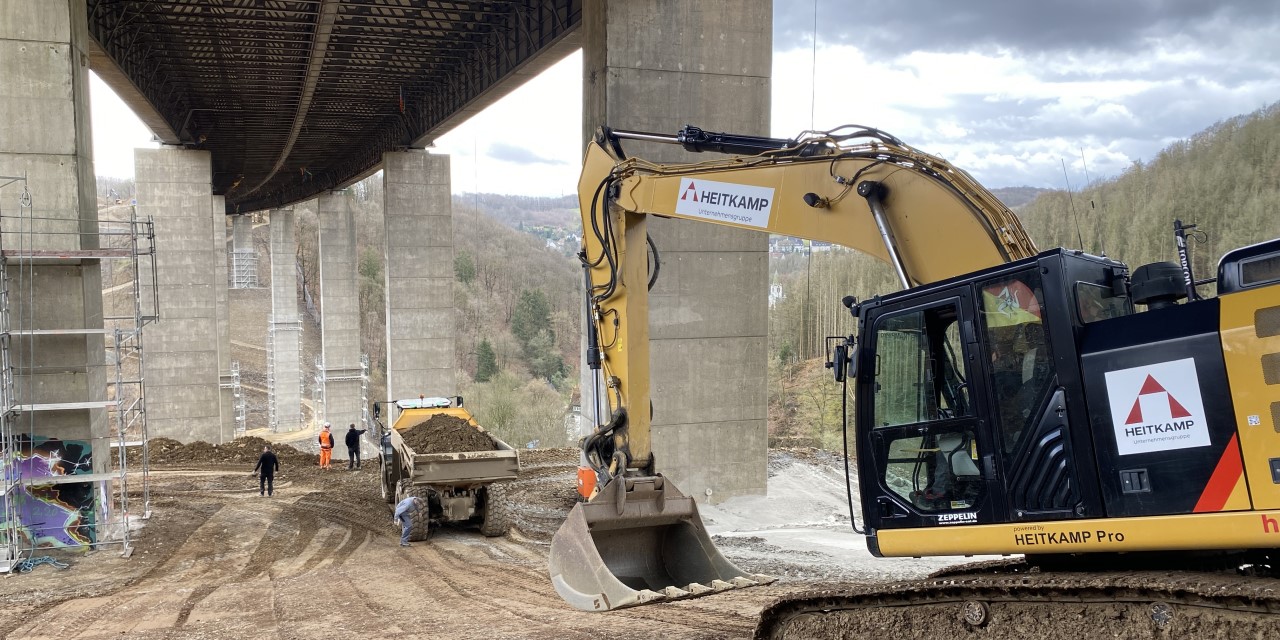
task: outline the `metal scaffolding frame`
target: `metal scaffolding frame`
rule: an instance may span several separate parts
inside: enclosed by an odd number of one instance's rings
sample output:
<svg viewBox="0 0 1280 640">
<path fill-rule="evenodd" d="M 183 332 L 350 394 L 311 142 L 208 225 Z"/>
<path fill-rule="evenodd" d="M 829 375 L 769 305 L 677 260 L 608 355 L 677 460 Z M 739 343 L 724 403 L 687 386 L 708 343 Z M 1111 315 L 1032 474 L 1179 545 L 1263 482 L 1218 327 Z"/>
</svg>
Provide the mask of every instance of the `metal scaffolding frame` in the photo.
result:
<svg viewBox="0 0 1280 640">
<path fill-rule="evenodd" d="M 338 368 L 328 369 L 322 356 L 315 359 L 315 372 L 313 376 L 314 383 L 312 388 L 313 420 L 316 424 L 323 424 L 327 419 L 327 399 L 328 395 L 327 384 L 331 382 L 360 381 L 361 429 L 368 429 L 370 421 L 368 410 L 369 402 L 368 392 L 369 384 L 369 359 L 367 354 L 360 354 L 359 369 Z"/>
<path fill-rule="evenodd" d="M 253 248 L 248 249 L 232 249 L 232 279 L 230 283 L 231 289 L 250 289 L 259 287 L 257 274 L 258 258 Z"/>
<path fill-rule="evenodd" d="M 313 409 L 312 412 L 312 419 L 314 424 L 323 424 L 327 419 L 326 385 L 327 383 L 323 357 L 317 357 L 315 360 L 315 371 L 313 375 L 312 400 Z"/>
<path fill-rule="evenodd" d="M 235 437 L 239 437 L 245 433 L 246 427 L 247 408 L 245 395 L 241 383 L 239 361 L 233 361 L 230 368 L 231 378 L 231 388 L 233 396 L 233 403 L 235 419 Z"/>
<path fill-rule="evenodd" d="M 281 413 L 276 392 L 277 378 L 276 374 L 275 347 L 276 341 L 281 339 L 275 335 L 279 332 L 295 334 L 298 345 L 299 359 L 302 352 L 302 326 L 300 321 L 294 322 L 277 322 L 273 319 L 269 322 L 266 340 L 267 366 L 268 425 L 271 431 L 278 432 Z M 300 390 L 300 398 L 305 397 L 306 383 L 306 377 L 299 374 Z M 297 408 L 299 425 L 304 424 L 301 401 Z"/>
<path fill-rule="evenodd" d="M 150 516 L 149 450 L 145 403 L 143 327 L 159 318 L 153 221 L 138 220 L 133 209 L 128 220 L 99 220 L 94 231 L 85 231 L 79 218 L 35 218 L 25 177 L 0 177 L 0 189 L 18 182 L 24 183 L 17 215 L 9 215 L 0 208 L 0 498 L 4 498 L 0 513 L 0 573 L 8 572 L 37 548 L 37 541 L 52 528 L 23 524 L 17 502 L 22 494 L 57 491 L 54 487 L 71 484 L 91 484 L 90 495 L 96 511 L 93 524 L 78 524 L 76 534 L 65 536 L 71 546 L 121 545 L 127 555 L 131 550 L 131 522 Z M 104 306 L 103 326 L 82 328 L 34 328 L 34 290 L 26 292 L 28 320 L 21 329 L 13 328 L 11 313 L 13 274 L 24 275 L 28 288 L 35 289 L 31 276 L 36 265 L 71 265 L 124 259 L 129 282 L 109 288 L 107 294 L 126 289 L 130 307 L 128 315 L 106 315 Z M 46 336 L 101 336 L 111 358 L 100 366 L 106 368 L 104 401 L 22 402 L 16 387 L 14 361 L 16 339 L 25 344 L 25 376 L 56 367 L 40 367 L 34 343 Z M 36 416 L 45 411 L 104 410 L 110 427 L 106 436 L 89 435 L 89 457 L 106 454 L 108 472 L 61 467 L 59 473 L 25 475 L 19 462 L 25 446 L 28 459 L 36 454 Z M 139 447 L 142 504 L 140 511 L 130 512 L 130 473 L 127 447 Z M 64 243 L 77 248 L 34 249 L 36 237 L 50 244 Z M 126 375 L 126 360 L 137 362 L 137 373 Z M 62 450 L 49 452 L 50 457 L 62 454 Z M 60 231 L 59 223 L 71 227 Z"/>
</svg>

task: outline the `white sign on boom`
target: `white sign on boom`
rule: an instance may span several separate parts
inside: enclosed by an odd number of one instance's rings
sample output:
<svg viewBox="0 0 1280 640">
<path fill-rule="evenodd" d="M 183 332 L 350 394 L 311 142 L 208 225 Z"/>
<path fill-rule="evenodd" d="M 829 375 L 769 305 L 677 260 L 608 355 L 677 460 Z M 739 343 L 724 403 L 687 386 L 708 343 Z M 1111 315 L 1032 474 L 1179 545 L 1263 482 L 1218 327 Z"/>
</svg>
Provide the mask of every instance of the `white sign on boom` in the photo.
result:
<svg viewBox="0 0 1280 640">
<path fill-rule="evenodd" d="M 676 214 L 767 229 L 772 208 L 774 193 L 774 188 L 720 182 L 682 177 L 676 203 Z"/>
</svg>

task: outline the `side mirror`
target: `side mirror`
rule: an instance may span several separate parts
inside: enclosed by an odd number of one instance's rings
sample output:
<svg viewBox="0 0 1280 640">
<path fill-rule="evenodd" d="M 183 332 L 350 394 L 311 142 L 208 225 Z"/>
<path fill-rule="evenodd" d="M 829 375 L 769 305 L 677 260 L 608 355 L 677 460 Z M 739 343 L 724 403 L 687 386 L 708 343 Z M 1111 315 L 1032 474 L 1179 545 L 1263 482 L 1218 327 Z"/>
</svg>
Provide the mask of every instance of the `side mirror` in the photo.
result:
<svg viewBox="0 0 1280 640">
<path fill-rule="evenodd" d="M 834 347 L 832 360 L 831 364 L 833 369 L 834 380 L 837 382 L 844 382 L 846 377 L 848 358 L 847 352 L 849 348 L 844 344 L 839 344 Z"/>
</svg>

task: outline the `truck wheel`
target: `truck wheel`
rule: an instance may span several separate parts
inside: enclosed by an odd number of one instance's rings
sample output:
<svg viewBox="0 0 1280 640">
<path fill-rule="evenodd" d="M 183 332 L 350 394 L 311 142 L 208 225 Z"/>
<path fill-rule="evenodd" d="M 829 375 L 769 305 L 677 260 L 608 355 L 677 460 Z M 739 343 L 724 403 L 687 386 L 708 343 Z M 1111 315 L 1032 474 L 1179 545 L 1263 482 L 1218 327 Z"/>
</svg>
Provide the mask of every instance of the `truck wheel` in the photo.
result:
<svg viewBox="0 0 1280 640">
<path fill-rule="evenodd" d="M 410 510 L 408 514 L 411 519 L 410 535 L 409 539 L 414 542 L 418 542 L 427 540 L 429 535 L 430 515 L 427 498 L 422 498 L 422 502 L 421 506 Z"/>
<path fill-rule="evenodd" d="M 394 488 L 396 484 L 396 480 L 392 477 L 388 467 L 382 456 L 379 456 L 380 475 L 379 473 L 381 495 L 386 503 L 392 505 L 396 504 L 396 496 Z"/>
<path fill-rule="evenodd" d="M 480 527 L 481 533 L 488 537 L 504 536 L 510 528 L 511 520 L 511 511 L 509 502 L 506 496 L 506 485 L 498 483 L 485 486 L 483 517 Z"/>
</svg>

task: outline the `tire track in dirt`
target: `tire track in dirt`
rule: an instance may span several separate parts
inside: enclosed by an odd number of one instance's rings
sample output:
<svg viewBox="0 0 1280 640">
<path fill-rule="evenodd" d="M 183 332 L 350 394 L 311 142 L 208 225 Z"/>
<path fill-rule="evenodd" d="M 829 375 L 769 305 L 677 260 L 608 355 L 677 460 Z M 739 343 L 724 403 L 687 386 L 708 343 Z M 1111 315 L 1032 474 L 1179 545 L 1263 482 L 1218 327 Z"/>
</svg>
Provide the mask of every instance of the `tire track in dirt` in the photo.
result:
<svg viewBox="0 0 1280 640">
<path fill-rule="evenodd" d="M 291 575 L 305 575 L 315 570 L 318 565 L 331 556 L 332 551 L 347 535 L 344 531 L 332 530 L 331 529 L 320 544 L 320 549 L 310 557 L 298 571 Z"/>
<path fill-rule="evenodd" d="M 543 602 L 512 601 L 493 595 L 498 590 L 505 591 L 519 571 L 512 571 L 500 576 L 495 580 L 487 580 L 477 577 L 475 570 L 479 565 L 469 564 L 461 571 L 457 571 L 458 563 L 449 561 L 450 553 L 433 546 L 424 553 L 406 553 L 409 564 L 418 566 L 424 574 L 437 579 L 448 587 L 454 599 L 459 599 L 468 607 L 474 607 L 480 604 L 496 609 L 507 615 L 543 627 L 539 631 L 549 638 L 565 638 L 570 637 L 593 638 L 599 635 L 599 625 L 571 623 L 561 615 L 555 616 L 553 621 L 536 617 L 531 610 L 535 608 L 547 608 Z M 566 613 L 561 609 L 557 614 Z M 526 633 L 532 630 L 522 629 Z M 570 636 L 571 630 L 576 635 Z"/>
<path fill-rule="evenodd" d="M 682 634 L 696 632 L 707 638 L 723 638 L 727 631 L 738 637 L 749 637 L 753 631 L 757 621 L 755 616 L 748 616 L 735 612 L 709 609 L 686 602 L 680 602 L 627 609 L 616 612 L 618 616 L 661 623 L 678 628 Z M 480 577 L 479 584 L 502 584 L 509 588 L 513 587 L 534 597 L 517 598 L 513 595 L 507 597 L 538 607 L 548 607 L 562 611 L 566 605 L 559 598 L 545 573 L 545 567 L 527 570 L 500 563 L 496 566 L 472 560 L 459 554 L 453 549 L 438 548 L 450 574 Z M 680 634 L 681 639 L 692 636 Z"/>
<path fill-rule="evenodd" d="M 154 577 L 165 576 L 174 562 L 174 558 L 185 545 L 179 544 L 167 550 L 166 556 L 155 560 L 149 567 L 138 574 L 100 593 L 72 591 L 61 591 L 57 595 L 38 601 L 26 615 L 15 619 L 13 624 L 0 627 L 0 638 L 14 637 L 13 632 L 23 627 L 34 624 L 42 627 L 49 623 L 36 620 L 66 602 L 82 598 L 105 597 L 105 601 L 93 607 L 86 608 L 58 618 L 57 624 L 64 629 L 90 629 L 108 614 L 118 610 L 124 605 L 139 598 L 139 594 L 135 592 L 124 593 L 131 587 L 147 584 Z M 223 505 L 203 502 L 183 502 L 184 516 L 194 516 L 193 521 L 185 526 L 193 534 L 208 523 L 210 519 L 221 511 Z"/>
<path fill-rule="evenodd" d="M 205 584 L 197 587 L 191 593 L 185 600 L 179 611 L 177 618 L 173 625 L 173 629 L 180 629 L 185 625 L 192 611 L 197 604 L 203 600 L 222 584 Z"/>
<path fill-rule="evenodd" d="M 251 554 L 247 563 L 235 581 L 243 582 L 251 580 L 268 571 L 272 564 L 286 556 L 292 546 L 290 542 L 297 540 L 302 530 L 301 520 L 287 509 L 281 509 L 278 514 L 269 524 L 267 530 Z M 295 556 L 301 551 L 296 547 L 292 547 L 292 551 Z"/>
</svg>

